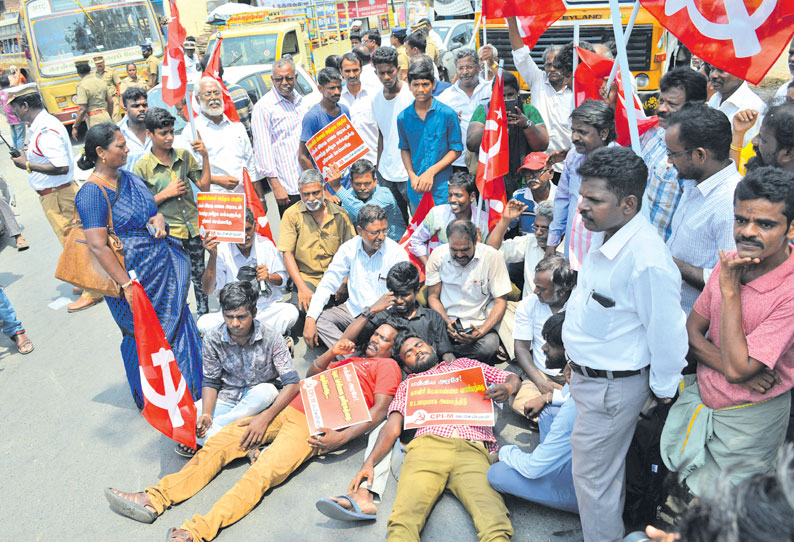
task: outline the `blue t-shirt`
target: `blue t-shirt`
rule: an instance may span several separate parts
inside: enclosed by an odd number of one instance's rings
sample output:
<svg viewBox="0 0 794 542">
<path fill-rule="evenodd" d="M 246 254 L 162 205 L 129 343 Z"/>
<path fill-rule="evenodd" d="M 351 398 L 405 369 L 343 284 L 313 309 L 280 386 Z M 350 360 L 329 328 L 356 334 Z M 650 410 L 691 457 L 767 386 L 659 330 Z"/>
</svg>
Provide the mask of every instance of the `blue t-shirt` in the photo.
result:
<svg viewBox="0 0 794 542">
<path fill-rule="evenodd" d="M 434 97 L 439 95 L 445 90 L 451 86 L 452 86 L 451 83 L 439 80 L 435 82 L 437 83 L 436 84 L 432 94 Z"/>
<path fill-rule="evenodd" d="M 451 150 L 463 152 L 460 125 L 457 114 L 453 109 L 434 98 L 424 120 L 417 115 L 415 108 L 415 102 L 399 113 L 397 123 L 400 149 L 410 151 L 414 173 L 419 176 L 442 159 Z M 448 199 L 448 189 L 447 182 L 452 172 L 452 166 L 450 165 L 435 176 L 432 191 L 435 205 L 445 204 Z M 409 182 L 407 187 L 410 202 L 417 206 L 423 194 L 415 192 Z"/>
<path fill-rule="evenodd" d="M 340 114 L 336 116 L 329 115 L 322 107 L 320 103 L 317 103 L 309 109 L 309 110 L 304 116 L 302 122 L 302 127 L 300 141 L 304 142 L 308 141 L 313 136 L 328 124 L 343 114 L 349 118 L 351 117 L 349 109 L 342 103 L 337 104 L 340 110 Z"/>
</svg>

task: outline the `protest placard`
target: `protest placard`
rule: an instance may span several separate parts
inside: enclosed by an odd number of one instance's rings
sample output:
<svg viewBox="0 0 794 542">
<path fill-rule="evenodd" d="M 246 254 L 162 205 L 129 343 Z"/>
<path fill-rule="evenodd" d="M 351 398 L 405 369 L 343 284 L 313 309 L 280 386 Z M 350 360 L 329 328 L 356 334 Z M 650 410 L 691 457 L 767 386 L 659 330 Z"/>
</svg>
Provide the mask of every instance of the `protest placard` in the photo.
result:
<svg viewBox="0 0 794 542">
<path fill-rule="evenodd" d="M 300 392 L 311 435 L 319 434 L 322 428 L 330 428 L 336 430 L 371 421 L 371 416 L 357 374 L 351 362 L 344 365 L 328 370 L 307 378 L 301 381 Z"/>
<path fill-rule="evenodd" d="M 306 142 L 306 146 L 312 158 L 326 180 L 329 180 L 328 166 L 335 165 L 341 172 L 357 160 L 364 157 L 370 150 L 367 146 L 346 115 L 341 115 L 316 133 Z"/>
<path fill-rule="evenodd" d="M 476 367 L 435 375 L 414 377 L 407 380 L 407 402 L 404 421 L 404 429 L 412 429 L 429 426 L 451 424 L 460 425 L 493 426 L 495 422 L 492 400 L 483 398 L 487 389 L 482 368 Z"/>
<path fill-rule="evenodd" d="M 203 239 L 211 231 L 217 236 L 218 241 L 225 242 L 243 243 L 245 239 L 245 193 L 198 192 L 197 196 L 198 218 L 200 234 Z"/>
</svg>

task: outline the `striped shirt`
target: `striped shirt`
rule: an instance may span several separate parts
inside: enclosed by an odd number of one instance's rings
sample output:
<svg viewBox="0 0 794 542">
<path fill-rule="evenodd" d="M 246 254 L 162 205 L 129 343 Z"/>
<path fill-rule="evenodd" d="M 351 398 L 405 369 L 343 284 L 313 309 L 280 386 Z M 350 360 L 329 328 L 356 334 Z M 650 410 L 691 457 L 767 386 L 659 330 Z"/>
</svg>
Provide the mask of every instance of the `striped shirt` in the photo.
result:
<svg viewBox="0 0 794 542">
<path fill-rule="evenodd" d="M 298 93 L 293 91 L 293 101 L 291 102 L 280 95 L 274 88 L 260 99 L 253 108 L 251 123 L 254 140 L 254 151 L 258 168 L 263 176 L 277 178 L 290 196 L 298 194 L 298 181 L 302 171 L 298 159 L 302 120 L 309 107 Z"/>
<path fill-rule="evenodd" d="M 703 269 L 703 278 L 706 283 L 711 273 L 719 260 L 718 250 L 735 250 L 733 231 L 734 216 L 733 211 L 733 197 L 735 188 L 741 178 L 732 159 L 727 166 L 699 184 L 692 180 L 684 180 L 684 188 L 680 203 L 672 221 L 672 234 L 666 243 L 673 257 Z M 701 290 L 682 280 L 681 306 L 688 316 Z"/>
<path fill-rule="evenodd" d="M 667 148 L 665 142 L 665 129 L 657 127 L 649 131 L 640 139 L 643 146 L 641 155 L 648 169 L 648 179 L 642 205 L 642 213 L 657 230 L 665 242 L 669 239 L 672 229 L 672 219 L 683 193 L 683 180 L 678 178 L 677 170 L 669 162 L 667 158 Z"/>
</svg>

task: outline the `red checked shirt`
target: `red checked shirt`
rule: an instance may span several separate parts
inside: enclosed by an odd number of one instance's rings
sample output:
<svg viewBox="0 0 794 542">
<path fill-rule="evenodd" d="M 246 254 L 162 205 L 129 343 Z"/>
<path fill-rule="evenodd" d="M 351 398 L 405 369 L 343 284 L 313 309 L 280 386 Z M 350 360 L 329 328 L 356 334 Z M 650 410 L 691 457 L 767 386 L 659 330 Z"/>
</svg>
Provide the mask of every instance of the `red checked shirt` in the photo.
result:
<svg viewBox="0 0 794 542">
<path fill-rule="evenodd" d="M 431 434 L 447 438 L 457 438 L 475 441 L 482 441 L 491 454 L 499 448 L 491 426 L 478 426 L 446 424 L 417 428 L 416 437 Z M 463 369 L 481 367 L 485 377 L 486 385 L 505 383 L 510 373 L 490 366 L 468 358 L 459 358 L 450 363 L 442 362 L 436 367 L 425 372 L 408 376 L 408 379 L 452 372 Z M 407 381 L 402 381 L 389 407 L 389 413 L 397 411 L 405 418 L 405 413 L 407 393 Z"/>
</svg>

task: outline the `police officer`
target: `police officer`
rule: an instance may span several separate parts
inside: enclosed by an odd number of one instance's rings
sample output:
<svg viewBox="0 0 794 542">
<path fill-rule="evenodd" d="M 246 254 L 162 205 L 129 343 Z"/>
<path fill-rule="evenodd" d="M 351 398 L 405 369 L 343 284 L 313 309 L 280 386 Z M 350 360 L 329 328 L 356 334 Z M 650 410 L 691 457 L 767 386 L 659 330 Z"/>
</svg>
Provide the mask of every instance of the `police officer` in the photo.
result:
<svg viewBox="0 0 794 542">
<path fill-rule="evenodd" d="M 99 55 L 94 57 L 94 61 L 96 70 L 96 76 L 102 80 L 107 86 L 112 96 L 113 107 L 112 108 L 112 119 L 114 123 L 118 123 L 121 119 L 122 115 L 122 110 L 120 102 L 118 89 L 121 81 L 119 75 L 113 70 L 107 71 L 105 68 L 105 62 L 103 56 Z"/>
<path fill-rule="evenodd" d="M 29 183 L 38 194 L 42 208 L 60 243 L 64 243 L 66 226 L 71 222 L 74 216 L 74 207 L 75 191 L 71 142 L 65 128 L 59 120 L 44 109 L 43 102 L 34 82 L 15 88 L 9 95 L 8 104 L 19 119 L 30 126 L 30 138 L 27 151 L 12 159 L 16 167 L 26 170 Z M 83 290 L 82 297 L 67 307 L 69 312 L 77 312 L 99 303 L 102 299 L 102 295 Z M 75 287 L 73 293 L 78 294 L 82 292 Z M 104 85 L 94 78 L 99 85 Z"/>
<path fill-rule="evenodd" d="M 76 91 L 76 102 L 79 107 L 72 130 L 72 135 L 76 140 L 78 136 L 78 129 L 83 120 L 87 120 L 88 129 L 103 122 L 111 122 L 111 117 L 113 110 L 112 94 L 107 84 L 97 77 L 92 75 L 88 61 L 75 61 L 77 72 L 81 79 Z"/>
<path fill-rule="evenodd" d="M 153 52 L 151 44 L 146 43 L 146 44 L 141 45 L 142 55 L 146 62 L 148 83 L 148 88 L 150 89 L 157 85 L 159 81 L 159 62 L 156 57 L 153 56 L 152 52 Z"/>
</svg>

